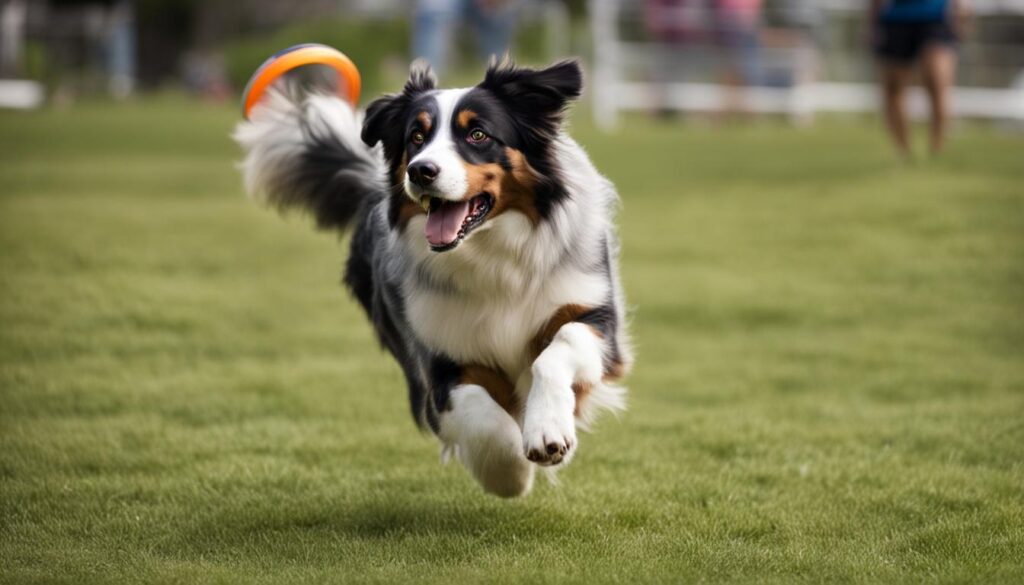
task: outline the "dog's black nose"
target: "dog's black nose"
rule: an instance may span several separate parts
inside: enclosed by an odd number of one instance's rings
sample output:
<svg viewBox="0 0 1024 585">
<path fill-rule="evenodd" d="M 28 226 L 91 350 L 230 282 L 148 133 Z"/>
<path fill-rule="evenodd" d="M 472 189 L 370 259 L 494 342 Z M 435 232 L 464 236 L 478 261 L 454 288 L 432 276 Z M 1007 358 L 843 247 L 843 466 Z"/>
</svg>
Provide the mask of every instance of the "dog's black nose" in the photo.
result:
<svg viewBox="0 0 1024 585">
<path fill-rule="evenodd" d="M 435 163 L 422 161 L 414 163 L 408 167 L 407 173 L 411 182 L 421 187 L 427 187 L 433 183 L 437 177 L 440 171 L 439 167 Z"/>
</svg>

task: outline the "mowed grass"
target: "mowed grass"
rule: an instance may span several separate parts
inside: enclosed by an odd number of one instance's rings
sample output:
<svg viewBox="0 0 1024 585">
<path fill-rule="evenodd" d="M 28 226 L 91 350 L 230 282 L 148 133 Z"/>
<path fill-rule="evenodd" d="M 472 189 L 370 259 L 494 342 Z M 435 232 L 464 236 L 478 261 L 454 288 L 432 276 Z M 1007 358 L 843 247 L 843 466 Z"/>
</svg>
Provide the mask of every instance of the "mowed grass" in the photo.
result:
<svg viewBox="0 0 1024 585">
<path fill-rule="evenodd" d="M 944 159 L 908 167 L 894 163 L 877 123 L 863 120 L 827 121 L 804 131 L 766 121 L 746 128 L 664 124 L 632 118 L 618 135 L 599 134 L 577 113 L 575 133 L 622 192 L 623 269 L 638 353 L 627 414 L 603 419 L 555 487 L 541 480 L 529 498 L 509 502 L 484 495 L 458 465 L 439 466 L 437 443 L 412 426 L 399 369 L 378 347 L 364 318 L 339 284 L 344 251 L 336 236 L 314 232 L 305 218 L 284 220 L 245 201 L 234 165 L 239 153 L 228 138 L 236 109 L 161 98 L 123 106 L 85 105 L 65 112 L 0 113 L 0 581 L 192 583 L 362 582 L 1022 582 L 1024 567 L 1024 139 L 981 128 L 961 127 Z"/>
</svg>

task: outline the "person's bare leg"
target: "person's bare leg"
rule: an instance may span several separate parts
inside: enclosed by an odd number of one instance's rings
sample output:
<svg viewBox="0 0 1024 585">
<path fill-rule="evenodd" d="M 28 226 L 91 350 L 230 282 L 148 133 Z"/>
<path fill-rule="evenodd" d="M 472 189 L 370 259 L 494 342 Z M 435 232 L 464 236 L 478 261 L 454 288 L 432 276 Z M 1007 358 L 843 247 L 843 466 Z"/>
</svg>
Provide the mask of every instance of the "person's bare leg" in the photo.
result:
<svg viewBox="0 0 1024 585">
<path fill-rule="evenodd" d="M 887 127 L 901 157 L 908 160 L 911 156 L 908 123 L 905 101 L 906 90 L 910 83 L 913 71 L 910 66 L 898 65 L 883 63 L 881 67 L 883 99 L 883 107 Z"/>
<path fill-rule="evenodd" d="M 930 137 L 930 151 L 933 156 L 939 154 L 943 150 L 948 125 L 950 93 L 955 78 L 956 60 L 956 53 L 951 47 L 940 44 L 935 44 L 926 49 L 923 56 L 923 70 L 924 84 L 929 97 L 931 108 Z"/>
</svg>

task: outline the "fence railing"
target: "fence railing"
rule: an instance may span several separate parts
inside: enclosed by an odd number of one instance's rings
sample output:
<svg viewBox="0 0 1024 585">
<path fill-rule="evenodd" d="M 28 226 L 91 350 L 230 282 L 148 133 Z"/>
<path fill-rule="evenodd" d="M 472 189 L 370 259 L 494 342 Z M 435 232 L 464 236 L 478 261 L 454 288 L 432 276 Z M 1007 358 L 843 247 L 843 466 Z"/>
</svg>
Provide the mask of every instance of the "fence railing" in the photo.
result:
<svg viewBox="0 0 1024 585">
<path fill-rule="evenodd" d="M 821 1 L 800 12 L 802 20 L 766 20 L 756 51 L 756 72 L 737 82 L 737 60 L 751 58 L 719 44 L 714 30 L 699 30 L 702 15 L 691 11 L 685 29 L 666 40 L 646 29 L 651 25 L 643 0 L 590 0 L 590 22 L 594 45 L 594 115 L 599 126 L 613 128 L 620 112 L 631 110 L 718 111 L 729 108 L 746 112 L 785 114 L 796 123 L 807 123 L 818 112 L 868 112 L 878 108 L 878 91 L 873 82 L 874 63 L 865 46 L 864 1 L 840 0 Z M 961 76 L 951 98 L 954 116 L 1012 120 L 1024 124 L 1024 1 L 1018 0 L 976 2 L 974 32 L 961 49 Z M 913 91 L 910 106 L 911 115 L 920 116 L 926 112 L 926 101 L 920 91 Z M 774 7 L 808 6 L 808 2 L 774 3 Z M 698 8 L 708 4 L 696 1 L 688 3 Z"/>
</svg>

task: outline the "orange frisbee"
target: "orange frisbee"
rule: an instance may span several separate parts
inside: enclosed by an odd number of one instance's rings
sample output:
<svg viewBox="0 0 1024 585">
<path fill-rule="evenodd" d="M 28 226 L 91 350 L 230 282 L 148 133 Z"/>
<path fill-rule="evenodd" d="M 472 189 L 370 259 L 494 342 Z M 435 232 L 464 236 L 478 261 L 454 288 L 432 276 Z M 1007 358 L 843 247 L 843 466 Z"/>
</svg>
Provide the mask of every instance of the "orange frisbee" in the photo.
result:
<svg viewBox="0 0 1024 585">
<path fill-rule="evenodd" d="M 346 83 L 339 84 L 340 96 L 346 99 L 355 107 L 359 99 L 361 88 L 361 77 L 354 63 L 344 54 L 329 46 L 311 43 L 293 46 L 276 53 L 265 61 L 250 78 L 243 94 L 243 116 L 248 119 L 252 109 L 260 100 L 269 86 L 282 75 L 293 69 L 307 65 L 316 64 L 329 66 L 338 72 L 339 78 Z"/>
</svg>

